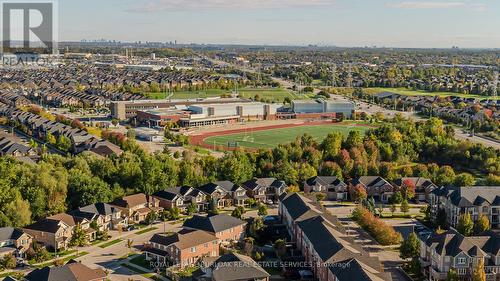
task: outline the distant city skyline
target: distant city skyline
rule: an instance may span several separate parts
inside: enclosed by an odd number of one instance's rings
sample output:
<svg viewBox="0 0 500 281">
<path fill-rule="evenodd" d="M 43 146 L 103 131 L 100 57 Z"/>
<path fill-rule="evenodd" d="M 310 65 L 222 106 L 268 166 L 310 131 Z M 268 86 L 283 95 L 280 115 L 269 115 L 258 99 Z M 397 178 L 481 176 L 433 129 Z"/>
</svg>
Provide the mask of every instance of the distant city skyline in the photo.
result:
<svg viewBox="0 0 500 281">
<path fill-rule="evenodd" d="M 349 47 L 362 47 L 367 46 L 413 48 L 448 48 L 455 46 L 462 48 L 500 48 L 500 33 L 497 29 L 500 25 L 500 1 L 484 0 L 442 0 L 438 1 L 370 0 L 171 0 L 90 0 L 84 1 L 68 0 L 59 2 L 60 12 L 59 35 L 60 41 L 79 41 L 83 39 L 92 40 L 103 38 L 119 41 L 130 42 L 142 41 L 163 42 L 176 41 L 180 44 L 198 43 L 213 44 L 280 45 L 310 45 Z"/>
</svg>

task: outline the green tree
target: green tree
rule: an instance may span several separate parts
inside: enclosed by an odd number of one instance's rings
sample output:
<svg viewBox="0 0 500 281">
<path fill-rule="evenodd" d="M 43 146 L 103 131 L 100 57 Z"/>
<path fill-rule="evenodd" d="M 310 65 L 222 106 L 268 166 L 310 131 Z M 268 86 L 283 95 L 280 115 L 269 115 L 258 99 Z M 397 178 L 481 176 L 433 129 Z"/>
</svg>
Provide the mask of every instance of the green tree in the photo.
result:
<svg viewBox="0 0 500 281">
<path fill-rule="evenodd" d="M 187 211 L 186 209 L 188 215 L 192 215 L 198 211 L 198 208 L 196 204 L 192 203 L 187 207 Z"/>
<path fill-rule="evenodd" d="M 260 204 L 258 210 L 258 215 L 261 216 L 266 216 L 268 213 L 267 206 L 264 204 Z"/>
<path fill-rule="evenodd" d="M 401 212 L 403 212 L 405 214 L 409 212 L 410 208 L 410 207 L 407 200 L 403 200 L 403 202 L 401 204 L 400 208 Z"/>
<path fill-rule="evenodd" d="M 169 219 L 172 220 L 178 220 L 180 217 L 180 209 L 176 207 L 174 207 L 169 210 Z"/>
<path fill-rule="evenodd" d="M 393 218 L 394 216 L 395 211 L 396 213 L 397 208 L 396 204 L 392 204 L 390 205 L 390 209 L 392 216 Z"/>
<path fill-rule="evenodd" d="M 419 240 L 416 234 L 417 233 L 412 232 L 407 239 L 402 241 L 399 251 L 400 251 L 400 257 L 403 259 L 412 259 L 417 258 L 419 257 L 420 249 L 420 245 Z"/>
<path fill-rule="evenodd" d="M 450 268 L 447 274 L 447 276 L 446 281 L 458 281 L 460 280 L 457 271 L 452 268 Z"/>
<path fill-rule="evenodd" d="M 286 244 L 285 240 L 281 239 L 279 239 L 275 241 L 274 245 L 274 249 L 275 249 L 278 256 L 283 257 L 286 255 Z"/>
<path fill-rule="evenodd" d="M 72 145 L 71 140 L 65 136 L 61 134 L 57 140 L 56 147 L 60 150 L 66 152 L 68 152 L 69 151 Z"/>
<path fill-rule="evenodd" d="M 258 237 L 258 233 L 264 228 L 264 224 L 262 218 L 258 217 L 257 217 L 253 219 L 252 222 L 249 227 L 249 235 L 252 237 Z"/>
<path fill-rule="evenodd" d="M 474 224 L 471 218 L 470 213 L 466 212 L 460 216 L 457 226 L 457 231 L 463 235 L 465 236 L 469 236 L 472 235 L 474 226 Z"/>
<path fill-rule="evenodd" d="M 0 259 L 0 268 L 7 269 L 14 269 L 16 266 L 16 261 L 15 257 L 11 254 L 6 254 L 8 255 L 4 255 L 3 258 Z"/>
<path fill-rule="evenodd" d="M 82 229 L 80 224 L 78 224 L 74 227 L 73 232 L 73 233 L 69 243 L 70 247 L 81 247 L 86 245 L 87 243 L 87 237 L 85 231 Z"/>
<path fill-rule="evenodd" d="M 467 173 L 462 173 L 457 175 L 454 181 L 454 184 L 457 186 L 463 187 L 464 186 L 474 186 L 475 184 L 475 180 L 473 176 L 471 174 Z"/>
<path fill-rule="evenodd" d="M 317 193 L 315 197 L 316 197 L 316 201 L 320 203 L 321 202 L 325 200 L 326 198 L 326 194 L 322 193 Z"/>
<path fill-rule="evenodd" d="M 233 211 L 231 215 L 231 216 L 235 217 L 239 219 L 242 219 L 243 215 L 245 212 L 245 211 L 244 207 L 240 206 L 237 206 Z"/>
</svg>

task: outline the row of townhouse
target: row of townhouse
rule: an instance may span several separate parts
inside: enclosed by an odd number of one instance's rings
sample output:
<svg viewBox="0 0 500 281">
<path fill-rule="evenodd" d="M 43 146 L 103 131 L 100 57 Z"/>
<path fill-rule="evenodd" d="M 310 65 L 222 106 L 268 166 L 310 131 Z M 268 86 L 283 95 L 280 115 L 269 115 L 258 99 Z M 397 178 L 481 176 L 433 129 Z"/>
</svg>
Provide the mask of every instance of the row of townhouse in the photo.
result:
<svg viewBox="0 0 500 281">
<path fill-rule="evenodd" d="M 33 113 L 23 111 L 12 107 L 4 106 L 0 105 L 0 116 L 6 116 L 25 133 L 37 139 L 44 140 L 50 134 L 57 138 L 61 136 L 67 137 L 72 143 L 71 151 L 76 154 L 86 151 L 90 151 L 103 156 L 107 156 L 113 154 L 120 155 L 123 151 L 117 146 L 108 141 L 96 137 L 83 130 L 79 129 L 54 121 L 49 120 L 43 117 Z"/>
<path fill-rule="evenodd" d="M 147 260 L 156 262 L 162 267 L 166 267 L 173 265 L 183 268 L 183 267 L 195 265 L 201 259 L 205 257 L 215 257 L 219 256 L 219 245 L 226 244 L 242 240 L 245 235 L 246 222 L 237 218 L 223 214 L 209 216 L 200 216 L 196 215 L 192 218 L 186 220 L 183 225 L 181 230 L 172 234 L 155 234 L 146 245 L 143 250 Z"/>
<path fill-rule="evenodd" d="M 12 89 L 13 90 L 8 90 L 2 89 L 0 92 L 0 102 L 1 102 L 10 106 L 17 107 L 27 106 L 31 104 L 31 102 L 27 99 L 22 90 Z"/>
<path fill-rule="evenodd" d="M 128 225 L 128 218 L 123 216 L 121 209 L 112 205 L 104 203 L 97 203 L 76 209 L 68 213 L 62 213 L 45 218 L 23 228 L 23 231 L 32 237 L 33 240 L 49 249 L 58 250 L 67 249 L 74 232 L 74 228 L 78 225 L 86 234 L 87 241 L 92 241 L 96 239 L 98 231 L 106 231 L 111 229 L 115 229 Z"/>
<path fill-rule="evenodd" d="M 31 147 L 20 139 L 16 137 L 9 135 L 5 135 L 0 132 L 0 156 L 10 156 L 22 161 L 32 163 L 38 158 L 39 153 L 38 149 Z"/>
<path fill-rule="evenodd" d="M 454 270 L 459 276 L 460 280 L 471 280 L 471 274 L 480 261 L 483 262 L 487 281 L 496 281 L 500 280 L 500 235 L 492 230 L 476 236 L 470 237 L 466 237 L 456 231 L 452 229 L 442 233 L 436 233 L 426 238 L 420 239 L 420 260 L 423 274 L 431 281 L 436 281 L 447 280 L 447 275 L 450 270 Z"/>
<path fill-rule="evenodd" d="M 500 229 L 500 186 L 492 186 L 454 187 L 443 187 L 435 189 L 430 195 L 431 217 L 436 220 L 440 211 L 443 210 L 446 214 L 447 221 L 451 226 L 456 227 L 460 217 L 467 212 L 470 213 L 471 217 L 474 222 L 482 215 L 485 215 L 490 221 L 492 228 Z"/>
<path fill-rule="evenodd" d="M 259 202 L 265 203 L 276 202 L 281 194 L 285 191 L 287 187 L 285 183 L 274 178 L 259 178 L 250 180 L 239 185 L 229 181 L 216 181 L 195 188 L 186 186 L 173 188 L 158 192 L 152 195 L 159 202 L 159 206 L 166 208 L 176 207 L 185 212 L 190 205 L 194 204 L 198 211 L 206 211 L 211 203 L 215 204 L 219 208 L 223 208 L 231 206 L 245 206 L 249 198 L 252 198 Z"/>
<path fill-rule="evenodd" d="M 40 220 L 19 230 L 30 237 L 30 245 L 32 240 L 50 249 L 56 250 L 67 249 L 73 235 L 75 227 L 79 226 L 86 234 L 88 242 L 96 239 L 98 230 L 102 232 L 112 229 L 122 229 L 131 224 L 143 222 L 151 212 L 158 213 L 165 209 L 176 207 L 184 211 L 191 204 L 197 205 L 199 212 L 206 210 L 209 204 L 209 200 L 217 200 L 216 204 L 221 207 L 232 205 L 244 205 L 242 198 L 248 199 L 247 193 L 254 194 L 256 199 L 261 201 L 274 199 L 286 189 L 284 183 L 273 179 L 256 179 L 244 183 L 251 187 L 247 189 L 227 181 L 211 183 L 197 189 L 190 187 L 180 187 L 158 192 L 151 196 L 141 193 L 122 197 L 110 203 L 97 203 L 82 207 L 72 211 L 51 216 Z M 184 227 L 188 229 L 195 229 L 210 233 L 217 237 L 218 244 L 230 241 L 239 241 L 243 236 L 245 223 L 228 216 L 214 216 L 206 218 L 199 216 L 195 216 L 191 219 L 186 221 Z M 259 197 L 259 190 L 263 191 Z"/>
<path fill-rule="evenodd" d="M 354 179 L 346 183 L 337 177 L 331 176 L 316 176 L 306 180 L 304 184 L 304 189 L 305 193 L 316 192 L 326 193 L 328 200 L 348 200 L 351 188 L 359 186 L 365 189 L 368 197 L 372 197 L 377 201 L 384 203 L 388 202 L 396 190 L 399 190 L 405 183 L 410 182 L 415 186 L 415 201 L 428 201 L 430 193 L 437 187 L 431 180 L 419 177 L 406 177 L 395 180 L 392 184 L 380 176 L 362 176 Z"/>
<path fill-rule="evenodd" d="M 57 89 L 49 92 L 47 91 L 42 91 L 39 98 L 41 98 L 45 104 L 49 104 L 60 107 L 63 106 L 77 106 L 84 107 L 97 108 L 102 107 L 106 105 L 108 101 L 99 96 L 89 94 L 85 92 L 79 92 L 74 90 L 64 89 Z"/>
<path fill-rule="evenodd" d="M 348 235 L 337 218 L 323 211 L 321 207 L 317 205 L 311 200 L 297 193 L 285 194 L 280 198 L 278 213 L 280 217 L 287 228 L 293 242 L 305 258 L 306 263 L 309 264 L 314 275 L 319 281 L 350 281 L 354 280 L 361 281 L 373 281 L 392 280 L 391 275 L 383 271 L 383 267 L 378 259 L 370 257 L 368 253 Z"/>
</svg>

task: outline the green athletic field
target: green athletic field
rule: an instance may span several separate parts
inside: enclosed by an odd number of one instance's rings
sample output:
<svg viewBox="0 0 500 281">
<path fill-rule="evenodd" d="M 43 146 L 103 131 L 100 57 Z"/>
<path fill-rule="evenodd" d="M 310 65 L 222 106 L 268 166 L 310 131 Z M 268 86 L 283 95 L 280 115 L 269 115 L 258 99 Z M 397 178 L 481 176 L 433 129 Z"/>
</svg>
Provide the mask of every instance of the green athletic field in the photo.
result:
<svg viewBox="0 0 500 281">
<path fill-rule="evenodd" d="M 282 88 L 256 88 L 246 87 L 238 90 L 238 95 L 239 95 L 245 98 L 254 98 L 257 94 L 262 98 L 267 99 L 271 101 L 278 102 L 282 103 L 286 96 L 292 100 L 297 99 L 308 99 L 308 96 L 300 95 L 296 94 L 289 90 Z M 205 90 L 195 91 L 184 91 L 174 92 L 172 96 L 168 97 L 171 99 L 190 99 L 197 98 L 218 97 L 222 95 L 232 94 L 232 90 L 210 89 Z M 148 97 L 154 99 L 163 99 L 169 94 L 163 93 L 147 93 Z"/>
<path fill-rule="evenodd" d="M 322 141 L 329 133 L 337 131 L 347 136 L 350 131 L 354 130 L 359 131 L 364 134 L 367 130 L 371 129 L 367 126 L 351 126 L 347 124 L 343 125 L 327 124 L 328 125 L 305 126 L 286 128 L 282 128 L 253 132 L 249 130 L 245 133 L 239 133 L 235 134 L 210 137 L 204 140 L 205 143 L 212 146 L 228 146 L 228 143 L 232 144 L 236 142 L 238 143 L 238 147 L 255 148 L 272 148 L 280 144 L 293 142 L 298 137 L 306 133 L 312 136 L 317 141 Z"/>
</svg>

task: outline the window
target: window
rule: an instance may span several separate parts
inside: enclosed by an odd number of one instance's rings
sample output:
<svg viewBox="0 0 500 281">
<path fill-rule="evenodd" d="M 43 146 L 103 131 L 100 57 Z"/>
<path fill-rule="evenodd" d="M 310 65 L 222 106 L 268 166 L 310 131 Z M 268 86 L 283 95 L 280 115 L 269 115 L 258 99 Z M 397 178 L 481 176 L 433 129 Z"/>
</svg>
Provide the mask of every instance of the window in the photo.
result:
<svg viewBox="0 0 500 281">
<path fill-rule="evenodd" d="M 458 264 L 465 264 L 466 262 L 466 258 L 459 258 L 458 260 Z"/>
<path fill-rule="evenodd" d="M 191 253 L 195 253 L 196 251 L 196 247 L 192 247 L 191 249 Z"/>
</svg>

